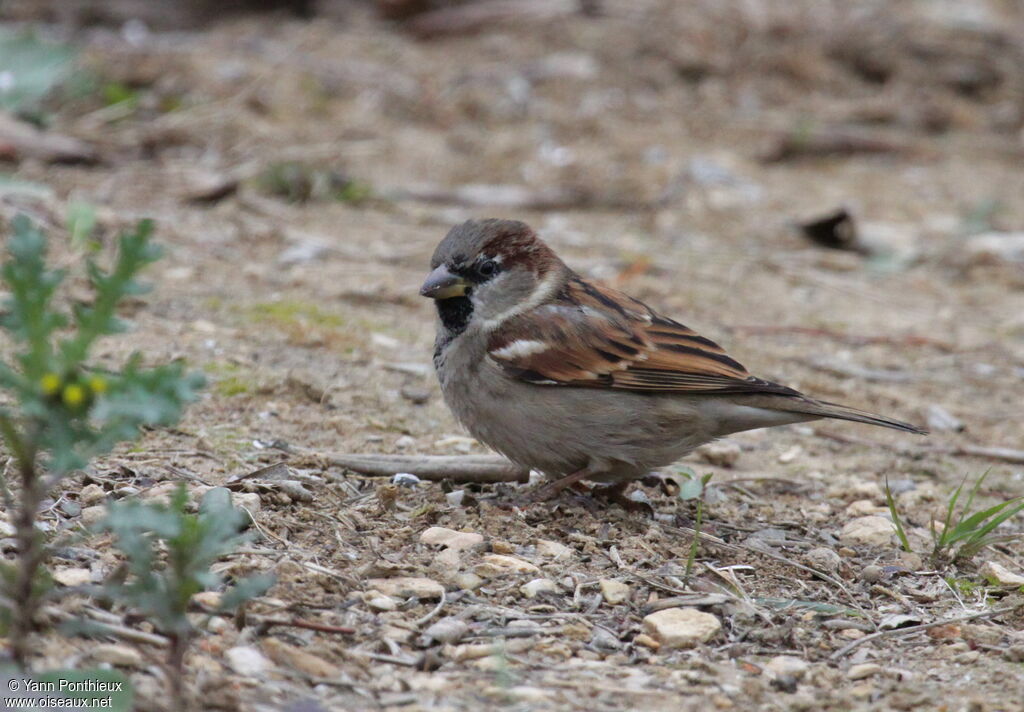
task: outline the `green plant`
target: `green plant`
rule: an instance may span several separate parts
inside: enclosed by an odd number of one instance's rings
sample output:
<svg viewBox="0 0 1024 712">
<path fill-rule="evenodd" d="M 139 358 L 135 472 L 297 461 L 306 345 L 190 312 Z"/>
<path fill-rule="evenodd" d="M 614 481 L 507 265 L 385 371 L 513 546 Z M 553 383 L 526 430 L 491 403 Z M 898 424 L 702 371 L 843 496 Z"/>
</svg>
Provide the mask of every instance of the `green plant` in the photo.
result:
<svg viewBox="0 0 1024 712">
<path fill-rule="evenodd" d="M 891 491 L 887 477 L 886 479 L 885 490 L 886 502 L 892 518 L 895 530 L 901 545 L 902 550 L 906 552 L 911 552 L 912 550 L 910 543 L 905 531 L 895 498 Z"/>
<path fill-rule="evenodd" d="M 24 669 L 29 653 L 29 639 L 41 599 L 50 586 L 44 567 L 49 551 L 35 521 L 42 500 L 67 475 L 120 442 L 136 438 L 141 427 L 172 424 L 178 420 L 184 403 L 192 399 L 202 377 L 186 374 L 179 363 L 144 369 L 136 353 L 120 371 L 102 370 L 88 363 L 89 352 L 98 339 L 123 331 L 124 325 L 115 314 L 122 299 L 146 291 L 136 280 L 137 273 L 161 254 L 151 240 L 152 222 L 142 221 L 135 230 L 121 235 L 113 267 L 107 272 L 90 258 L 85 261 L 85 271 L 93 292 L 92 300 L 63 310 L 55 301 L 65 273 L 47 266 L 47 240 L 28 218 L 20 216 L 13 221 L 7 259 L 0 272 L 8 294 L 3 303 L 0 326 L 9 340 L 8 360 L 0 359 L 0 388 L 4 398 L 0 410 L 0 435 L 17 477 L 17 490 L 3 477 L 2 494 L 16 533 L 17 559 L 0 565 L 0 586 L 7 602 L 0 606 L 0 626 L 9 634 L 13 659 Z"/>
<path fill-rule="evenodd" d="M 139 610 L 151 620 L 169 639 L 168 663 L 170 686 L 178 709 L 186 709 L 183 694 L 184 656 L 196 630 L 187 615 L 194 594 L 217 588 L 223 583 L 220 575 L 210 570 L 211 565 L 249 540 L 250 536 L 243 532 L 249 522 L 248 513 L 231 505 L 228 489 L 215 488 L 207 492 L 197 514 L 187 513 L 188 496 L 182 484 L 167 503 L 145 503 L 134 500 L 113 503 L 100 527 L 115 534 L 117 547 L 125 557 L 125 565 L 107 585 L 107 592 L 112 599 Z M 273 577 L 258 574 L 239 581 L 221 596 L 220 605 L 222 611 L 231 611 L 246 601 L 265 592 L 273 583 Z"/>
<path fill-rule="evenodd" d="M 73 48 L 57 43 L 41 41 L 33 32 L 12 32 L 0 28 L 0 109 L 13 112 L 29 112 L 55 87 L 70 76 L 76 54 Z"/>
<path fill-rule="evenodd" d="M 696 500 L 696 510 L 694 528 L 694 533 L 687 559 L 684 580 L 689 581 L 694 565 L 700 542 L 703 519 L 704 497 L 708 484 L 713 476 L 713 472 L 698 477 L 692 470 L 684 469 L 679 472 L 685 478 L 680 487 L 678 498 L 683 501 Z"/>
<path fill-rule="evenodd" d="M 1016 535 L 1002 535 L 993 533 L 999 526 L 1024 510 L 1024 497 L 1016 497 L 978 511 L 971 512 L 976 495 L 990 471 L 986 471 L 974 483 L 961 510 L 956 513 L 958 503 L 967 480 L 966 475 L 950 497 L 941 529 L 937 528 L 933 517 L 930 523 L 933 546 L 931 557 L 934 564 L 970 559 L 986 546 L 1012 539 Z"/>
</svg>

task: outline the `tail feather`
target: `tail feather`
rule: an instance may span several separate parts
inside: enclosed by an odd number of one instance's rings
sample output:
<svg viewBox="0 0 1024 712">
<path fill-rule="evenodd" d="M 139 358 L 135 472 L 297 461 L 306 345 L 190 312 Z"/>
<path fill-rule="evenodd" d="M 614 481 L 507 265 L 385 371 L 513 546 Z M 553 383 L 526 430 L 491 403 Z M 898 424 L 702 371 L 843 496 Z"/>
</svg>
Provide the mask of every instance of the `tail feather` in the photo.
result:
<svg viewBox="0 0 1024 712">
<path fill-rule="evenodd" d="M 929 431 L 918 426 L 891 418 L 839 404 L 805 398 L 786 398 L 786 407 L 779 409 L 823 417 L 850 421 L 885 427 L 921 435 L 927 435 Z"/>
</svg>

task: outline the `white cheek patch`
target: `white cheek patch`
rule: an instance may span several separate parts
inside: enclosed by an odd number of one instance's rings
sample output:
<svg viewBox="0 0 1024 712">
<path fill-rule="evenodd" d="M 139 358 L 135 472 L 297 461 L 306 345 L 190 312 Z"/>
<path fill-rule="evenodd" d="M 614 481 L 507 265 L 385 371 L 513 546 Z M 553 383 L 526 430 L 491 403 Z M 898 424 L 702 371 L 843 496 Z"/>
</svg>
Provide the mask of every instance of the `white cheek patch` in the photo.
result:
<svg viewBox="0 0 1024 712">
<path fill-rule="evenodd" d="M 516 340 L 500 349 L 490 352 L 494 358 L 511 360 L 528 356 L 548 350 L 551 347 L 545 342 L 537 340 Z"/>
</svg>

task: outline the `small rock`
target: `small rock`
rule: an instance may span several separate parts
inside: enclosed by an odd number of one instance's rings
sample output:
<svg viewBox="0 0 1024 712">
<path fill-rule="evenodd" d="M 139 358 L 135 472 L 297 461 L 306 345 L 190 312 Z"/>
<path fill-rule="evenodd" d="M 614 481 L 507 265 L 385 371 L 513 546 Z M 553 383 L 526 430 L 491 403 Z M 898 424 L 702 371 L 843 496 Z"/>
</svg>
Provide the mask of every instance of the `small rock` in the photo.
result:
<svg viewBox="0 0 1024 712">
<path fill-rule="evenodd" d="M 489 554 L 484 556 L 481 563 L 474 567 L 474 573 L 485 578 L 491 578 L 511 574 L 536 573 L 540 571 L 538 567 L 520 558 L 501 554 Z"/>
<path fill-rule="evenodd" d="M 428 645 L 430 640 L 443 644 L 452 644 L 456 643 L 468 634 L 470 626 L 461 619 L 456 617 L 447 617 L 439 620 L 427 628 L 423 636 L 428 639 Z"/>
<path fill-rule="evenodd" d="M 275 663 L 287 667 L 314 678 L 320 678 L 337 679 L 342 673 L 340 668 L 320 657 L 298 647 L 290 645 L 272 637 L 267 637 L 262 643 L 262 649 Z"/>
<path fill-rule="evenodd" d="M 884 572 L 881 566 L 873 565 L 868 565 L 863 568 L 860 575 L 861 580 L 867 583 L 876 583 L 883 578 Z"/>
<path fill-rule="evenodd" d="M 461 507 L 466 496 L 466 491 L 463 489 L 457 489 L 445 494 L 445 497 L 449 505 L 456 507 Z"/>
<path fill-rule="evenodd" d="M 865 499 L 863 500 L 856 500 L 848 505 L 844 511 L 847 516 L 856 517 L 864 516 L 878 513 L 886 510 L 886 508 L 871 501 Z"/>
<path fill-rule="evenodd" d="M 97 662 L 123 667 L 142 668 L 147 664 L 143 657 L 136 649 L 126 645 L 118 644 L 92 644 L 88 650 L 89 656 Z"/>
<path fill-rule="evenodd" d="M 860 629 L 852 628 L 839 630 L 839 636 L 848 640 L 856 640 L 864 637 L 868 634 Z"/>
<path fill-rule="evenodd" d="M 592 632 L 589 642 L 591 647 L 601 651 L 616 651 L 621 649 L 622 645 L 616 636 L 604 628 L 595 626 Z"/>
<path fill-rule="evenodd" d="M 460 590 L 473 591 L 480 587 L 484 582 L 482 578 L 471 572 L 464 572 L 453 577 L 452 581 Z"/>
<path fill-rule="evenodd" d="M 556 584 L 552 580 L 541 578 L 537 578 L 519 587 L 520 592 L 527 598 L 531 599 L 543 593 L 557 593 L 558 589 Z"/>
<path fill-rule="evenodd" d="M 106 507 L 102 505 L 93 505 L 95 506 L 84 507 L 81 513 L 81 521 L 84 526 L 88 527 L 92 527 L 99 523 L 106 515 Z"/>
<path fill-rule="evenodd" d="M 394 445 L 396 449 L 407 449 L 416 445 L 416 439 L 408 435 L 403 435 L 396 440 Z"/>
<path fill-rule="evenodd" d="M 461 564 L 461 556 L 462 552 L 456 549 L 444 549 L 434 557 L 434 565 L 436 570 L 443 572 L 457 571 Z"/>
<path fill-rule="evenodd" d="M 960 664 L 973 664 L 980 658 L 981 652 L 977 650 L 972 650 L 956 655 L 953 660 L 954 662 Z"/>
<path fill-rule="evenodd" d="M 839 538 L 842 543 L 853 546 L 860 545 L 874 547 L 884 547 L 890 545 L 894 531 L 892 522 L 887 518 L 875 515 L 870 515 L 851 520 L 842 529 Z"/>
<path fill-rule="evenodd" d="M 570 558 L 574 550 L 558 542 L 546 540 L 538 540 L 536 544 L 537 553 L 541 556 L 548 557 L 555 559 Z"/>
<path fill-rule="evenodd" d="M 837 571 L 841 562 L 841 557 L 834 550 L 824 547 L 819 547 L 807 551 L 804 555 L 805 562 L 811 567 L 827 573 L 833 573 Z"/>
<path fill-rule="evenodd" d="M 507 541 L 495 539 L 491 543 L 491 552 L 498 554 L 514 554 L 516 551 L 516 546 L 513 544 Z"/>
<path fill-rule="evenodd" d="M 428 578 L 407 577 L 367 579 L 364 583 L 368 589 L 374 589 L 385 595 L 401 598 L 415 597 L 422 599 L 439 599 L 444 592 L 444 587 L 438 582 Z"/>
<path fill-rule="evenodd" d="M 627 600 L 631 591 L 630 586 L 617 580 L 609 579 L 600 579 L 599 584 L 602 595 L 609 605 L 617 605 Z"/>
<path fill-rule="evenodd" d="M 260 494 L 248 492 L 233 492 L 231 495 L 232 501 L 235 506 L 246 510 L 252 515 L 256 514 L 260 511 L 261 505 Z"/>
<path fill-rule="evenodd" d="M 194 595 L 193 600 L 205 609 L 212 610 L 220 609 L 222 598 L 222 593 L 214 591 L 203 591 Z"/>
<path fill-rule="evenodd" d="M 365 601 L 367 606 L 378 611 L 392 611 L 397 609 L 398 601 L 390 596 L 380 594 L 378 595 L 369 595 Z"/>
<path fill-rule="evenodd" d="M 737 443 L 727 440 L 722 440 L 709 443 L 698 448 L 697 452 L 709 463 L 717 466 L 729 468 L 734 466 L 738 460 L 741 454 L 741 448 Z"/>
<path fill-rule="evenodd" d="M 1024 576 L 1013 573 L 1000 564 L 993 561 L 988 561 L 980 568 L 979 573 L 987 579 L 992 585 L 1007 586 L 1024 586 Z"/>
<path fill-rule="evenodd" d="M 880 503 L 885 502 L 884 492 L 877 482 L 864 480 L 851 483 L 846 483 L 830 488 L 826 495 L 830 497 L 835 497 L 851 501 L 861 499 L 868 499 Z"/>
<path fill-rule="evenodd" d="M 429 545 L 439 545 L 458 551 L 475 547 L 483 543 L 484 538 L 481 534 L 472 532 L 461 532 L 442 527 L 429 527 L 420 536 L 420 542 Z"/>
<path fill-rule="evenodd" d="M 415 487 L 421 483 L 421 479 L 413 473 L 396 473 L 391 480 L 391 484 L 411 488 Z"/>
<path fill-rule="evenodd" d="M 782 464 L 789 464 L 798 458 L 803 452 L 803 448 L 799 445 L 794 445 L 778 456 L 778 462 Z"/>
<path fill-rule="evenodd" d="M 84 487 L 79 493 L 79 500 L 83 506 L 89 506 L 97 504 L 103 501 L 106 496 L 105 490 L 97 484 L 93 483 Z"/>
<path fill-rule="evenodd" d="M 91 571 L 85 568 L 63 568 L 55 570 L 52 574 L 53 579 L 64 586 L 81 586 L 91 582 L 92 578 Z"/>
<path fill-rule="evenodd" d="M 964 423 L 939 405 L 933 404 L 928 406 L 926 413 L 926 421 L 929 428 L 933 431 L 960 432 L 964 431 L 966 427 Z"/>
<path fill-rule="evenodd" d="M 874 663 L 862 663 L 851 666 L 847 673 L 847 678 L 854 681 L 868 678 L 881 673 L 883 669 L 881 665 Z"/>
<path fill-rule="evenodd" d="M 810 666 L 809 662 L 794 656 L 781 655 L 771 658 L 763 667 L 777 677 L 788 676 L 798 680 L 802 678 Z"/>
<path fill-rule="evenodd" d="M 256 646 L 238 646 L 228 649 L 225 653 L 225 658 L 232 669 L 239 674 L 254 677 L 263 676 L 273 667 L 271 662 Z"/>
<path fill-rule="evenodd" d="M 647 634 L 642 633 L 635 636 L 633 640 L 634 644 L 646 647 L 656 651 L 661 647 L 661 643 Z"/>
<path fill-rule="evenodd" d="M 670 608 L 647 615 L 643 620 L 644 630 L 652 635 L 665 647 L 670 649 L 692 647 L 710 640 L 721 630 L 721 623 L 716 616 L 702 612 L 694 608 Z"/>
<path fill-rule="evenodd" d="M 414 404 L 420 405 L 425 403 L 430 399 L 431 395 L 430 391 L 424 389 L 407 386 L 401 389 L 400 393 L 402 397 Z"/>
</svg>

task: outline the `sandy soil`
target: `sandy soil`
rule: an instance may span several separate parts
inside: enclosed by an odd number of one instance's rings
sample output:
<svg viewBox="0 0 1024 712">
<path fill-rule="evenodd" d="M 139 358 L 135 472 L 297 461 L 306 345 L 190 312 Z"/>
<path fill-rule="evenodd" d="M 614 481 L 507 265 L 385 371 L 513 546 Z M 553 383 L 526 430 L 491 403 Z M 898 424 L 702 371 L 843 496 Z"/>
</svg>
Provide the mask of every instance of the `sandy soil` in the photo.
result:
<svg viewBox="0 0 1024 712">
<path fill-rule="evenodd" d="M 107 360 L 141 348 L 151 362 L 183 356 L 212 382 L 178 430 L 149 434 L 140 447 L 107 459 L 65 487 L 71 501 L 91 482 L 112 494 L 129 484 L 149 495 L 184 477 L 197 490 L 276 462 L 287 463 L 310 496 L 255 478 L 239 486 L 259 494 L 258 541 L 223 565 L 229 574 L 273 570 L 280 582 L 252 608 L 355 629 L 354 635 L 210 624 L 189 660 L 200 709 L 1024 710 L 1024 642 L 1020 613 L 883 636 L 842 653 L 843 647 L 877 631 L 980 613 L 1019 600 L 978 573 L 987 560 L 1024 573 L 1020 540 L 985 550 L 971 561 L 934 566 L 927 527 L 961 479 L 991 471 L 980 495 L 986 503 L 1024 494 L 1024 465 L 949 453 L 966 444 L 1020 448 L 1024 439 L 1024 263 L 975 251 L 977 234 L 1024 229 L 1024 72 L 1019 61 L 1024 13 L 1008 2 L 865 4 L 848 11 L 837 3 L 610 3 L 605 16 L 508 23 L 470 34 L 419 41 L 357 7 L 335 19 L 243 18 L 190 33 L 156 34 L 134 41 L 108 29 L 81 31 L 85 63 L 99 80 L 132 88 L 139 102 L 127 113 L 105 108 L 101 91 L 64 99 L 52 127 L 96 144 L 103 162 L 91 167 L 20 163 L 14 175 L 53 187 L 51 199 L 21 203 L 61 233 L 66 200 L 99 205 L 103 238 L 142 215 L 155 217 L 169 256 L 152 270 L 156 289 L 133 311 L 134 333 L 103 345 Z M 487 501 L 513 485 L 469 487 L 460 502 L 438 483 L 401 487 L 325 465 L 331 452 L 454 454 L 487 451 L 468 439 L 445 408 L 430 368 L 433 307 L 415 294 L 434 246 L 453 223 L 475 215 L 526 219 L 578 272 L 613 283 L 725 345 L 749 370 L 821 397 L 924 423 L 937 405 L 966 425 L 922 438 L 838 422 L 749 433 L 679 464 L 715 474 L 704 529 L 720 541 L 702 544 L 694 576 L 683 582 L 694 507 L 655 488 L 645 490 L 659 515 L 652 519 L 610 508 L 592 512 L 574 500 L 516 511 Z M 670 650 L 644 634 L 643 617 L 672 596 L 719 619 L 722 631 L 694 649 Z M 793 224 L 847 205 L 880 255 L 825 250 L 801 237 Z M 889 479 L 918 554 L 901 553 L 892 536 L 863 542 L 842 533 L 852 519 L 887 515 L 882 487 Z M 369 578 L 426 577 L 446 587 L 445 601 L 374 594 Z M 474 184 L 512 185 L 562 204 L 535 209 L 504 205 L 492 189 L 476 204 L 452 192 Z M 40 647 L 40 663 L 88 664 L 90 642 L 47 635 Z M 457 553 L 419 539 L 432 526 L 481 534 L 482 542 Z M 763 160 L 787 140 L 801 148 L 839 133 L 838 154 Z M 159 670 L 147 664 L 131 672 L 144 709 L 161 709 Z M 452 616 L 468 626 L 449 645 L 424 637 L 425 629 Z M 97 578 L 115 565 L 107 541 L 93 540 Z M 599 583 L 610 578 L 629 585 L 625 601 L 609 604 Z M 240 663 L 237 649 L 250 645 L 269 660 L 262 672 Z M 554 585 L 531 599 L 520 588 L 536 578 Z M 493 554 L 514 556 L 522 573 L 487 562 Z"/>
</svg>

